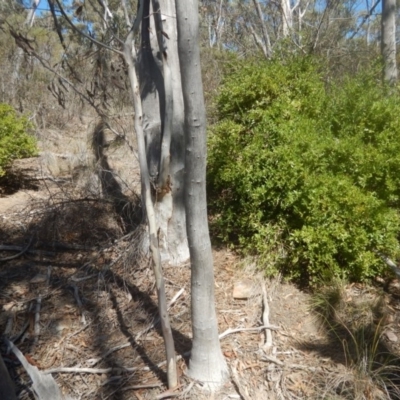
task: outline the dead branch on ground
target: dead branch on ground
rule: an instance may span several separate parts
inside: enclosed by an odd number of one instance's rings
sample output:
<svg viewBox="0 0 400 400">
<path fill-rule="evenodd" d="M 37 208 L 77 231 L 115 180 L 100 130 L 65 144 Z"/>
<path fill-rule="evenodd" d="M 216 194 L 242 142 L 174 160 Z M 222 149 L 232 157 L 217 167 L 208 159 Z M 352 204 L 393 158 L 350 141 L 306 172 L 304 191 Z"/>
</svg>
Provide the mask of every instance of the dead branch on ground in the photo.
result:
<svg viewBox="0 0 400 400">
<path fill-rule="evenodd" d="M 267 292 L 265 284 L 265 282 L 262 282 L 263 303 L 263 307 L 264 309 L 262 317 L 263 325 L 268 327 L 269 323 L 269 312 L 270 312 L 269 308 Z M 267 348 L 271 348 L 273 344 L 272 338 L 272 334 L 271 329 L 266 328 L 265 331 L 265 347 Z"/>
<path fill-rule="evenodd" d="M 277 330 L 280 328 L 279 327 L 271 325 L 266 325 L 268 326 L 263 325 L 263 326 L 251 328 L 239 328 L 235 329 L 229 328 L 218 336 L 220 340 L 227 336 L 231 334 L 242 332 L 251 331 L 259 331 L 265 329 L 273 330 Z"/>
</svg>

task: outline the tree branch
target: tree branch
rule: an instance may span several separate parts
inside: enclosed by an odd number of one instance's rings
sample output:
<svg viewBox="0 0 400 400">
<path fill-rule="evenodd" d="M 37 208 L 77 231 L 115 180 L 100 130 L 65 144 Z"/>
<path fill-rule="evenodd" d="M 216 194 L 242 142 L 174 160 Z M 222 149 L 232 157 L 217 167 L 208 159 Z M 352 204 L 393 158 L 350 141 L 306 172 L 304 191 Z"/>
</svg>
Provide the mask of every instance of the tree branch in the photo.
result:
<svg viewBox="0 0 400 400">
<path fill-rule="evenodd" d="M 89 40 L 99 46 L 116 53 L 123 56 L 123 52 L 107 45 L 97 40 L 79 29 L 78 29 L 68 16 L 61 5 L 59 0 L 55 0 L 58 6 L 61 13 L 67 22 L 75 32 Z M 120 39 L 116 38 L 117 40 L 121 41 Z"/>
<path fill-rule="evenodd" d="M 354 38 L 360 30 L 361 28 L 368 19 L 369 18 L 370 18 L 373 12 L 378 5 L 381 1 L 382 0 L 376 0 L 375 2 L 368 12 L 364 17 L 360 24 L 356 30 L 349 39 L 350 40 Z"/>
</svg>

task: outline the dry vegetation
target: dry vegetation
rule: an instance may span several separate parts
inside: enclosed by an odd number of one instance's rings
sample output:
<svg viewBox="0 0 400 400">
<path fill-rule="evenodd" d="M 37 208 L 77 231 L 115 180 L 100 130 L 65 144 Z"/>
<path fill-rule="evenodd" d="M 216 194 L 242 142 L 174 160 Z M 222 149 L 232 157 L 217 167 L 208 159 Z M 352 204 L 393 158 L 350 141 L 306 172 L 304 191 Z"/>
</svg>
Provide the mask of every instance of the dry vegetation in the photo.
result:
<svg viewBox="0 0 400 400">
<path fill-rule="evenodd" d="M 189 399 L 267 399 L 400 399 L 398 387 L 399 321 L 400 302 L 390 291 L 396 284 L 383 288 L 341 284 L 327 289 L 314 297 L 279 279 L 265 281 L 270 312 L 269 322 L 279 329 L 272 331 L 272 347 L 265 348 L 265 332 L 255 328 L 263 325 L 262 277 L 251 262 L 241 260 L 227 249 L 214 249 L 216 288 L 220 333 L 228 332 L 220 341 L 231 370 L 231 379 L 219 392 L 212 395 L 202 392 L 200 385 L 184 376 L 191 344 L 190 309 L 190 271 L 188 267 L 164 268 L 177 353 L 179 357 L 180 385 L 174 393 L 167 392 L 163 341 L 158 322 L 154 281 L 148 258 L 141 250 L 146 236 L 143 228 L 138 194 L 139 178 L 135 153 L 125 143 L 108 133 L 103 141 L 101 158 L 93 148 L 94 121 L 84 124 L 76 122 L 66 133 L 51 129 L 43 130 L 40 135 L 41 157 L 18 161 L 13 168 L 19 187 L 10 177 L 1 184 L 0 219 L 0 332 L 14 342 L 33 366 L 52 373 L 65 394 L 77 399 L 158 399 L 170 396 Z M 31 383 L 23 368 L 3 343 L 1 353 L 16 385 L 19 399 L 32 399 Z M 232 297 L 234 284 L 241 280 L 249 281 L 251 292 L 248 300 L 238 300 Z M 126 131 L 130 128 L 122 121 L 120 131 Z M 6 261 L 6 259 L 25 250 L 24 254 Z M 233 333 L 227 329 L 240 329 Z"/>
</svg>

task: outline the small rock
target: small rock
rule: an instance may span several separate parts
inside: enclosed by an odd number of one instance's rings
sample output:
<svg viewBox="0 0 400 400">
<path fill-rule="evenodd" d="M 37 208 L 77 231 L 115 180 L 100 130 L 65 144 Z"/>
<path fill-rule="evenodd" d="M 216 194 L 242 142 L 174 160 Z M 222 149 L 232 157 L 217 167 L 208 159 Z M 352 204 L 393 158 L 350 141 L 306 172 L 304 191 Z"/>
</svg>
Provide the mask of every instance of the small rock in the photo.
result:
<svg viewBox="0 0 400 400">
<path fill-rule="evenodd" d="M 247 279 L 248 280 L 243 280 L 239 281 L 234 284 L 233 293 L 233 298 L 238 299 L 246 299 L 250 297 L 254 292 L 253 286 L 253 282 L 251 280 Z"/>
<path fill-rule="evenodd" d="M 385 330 L 385 335 L 389 341 L 390 340 L 392 342 L 396 342 L 398 341 L 398 337 L 397 336 L 393 331 L 389 330 L 387 330 L 386 332 Z"/>
</svg>

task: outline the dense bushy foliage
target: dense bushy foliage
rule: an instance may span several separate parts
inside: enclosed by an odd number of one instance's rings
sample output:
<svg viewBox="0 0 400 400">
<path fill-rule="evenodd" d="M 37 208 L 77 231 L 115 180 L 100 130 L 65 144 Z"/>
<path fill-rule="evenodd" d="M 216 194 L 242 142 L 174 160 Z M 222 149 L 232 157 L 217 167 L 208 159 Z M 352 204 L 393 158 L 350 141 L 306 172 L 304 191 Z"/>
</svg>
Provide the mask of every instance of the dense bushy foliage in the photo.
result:
<svg viewBox="0 0 400 400">
<path fill-rule="evenodd" d="M 33 156 L 37 154 L 36 142 L 35 138 L 26 132 L 31 129 L 31 125 L 27 118 L 23 117 L 18 117 L 15 110 L 10 106 L 0 102 L 0 176 L 5 175 L 5 168 L 9 166 L 12 161 L 16 159 Z"/>
<path fill-rule="evenodd" d="M 398 211 L 400 203 L 400 101 L 396 95 L 387 93 L 372 74 L 350 78 L 339 86 L 325 83 L 311 60 L 305 59 L 283 64 L 277 61 L 259 64 L 242 65 L 227 76 L 217 99 L 217 123 L 211 128 L 209 148 L 208 189 L 214 230 L 225 241 L 238 245 L 243 251 L 258 255 L 265 268 L 272 273 L 279 268 L 292 278 L 305 279 L 312 283 L 338 276 L 356 280 L 367 280 L 385 268 L 377 253 L 382 252 L 395 258 L 399 251 L 398 237 L 400 222 Z"/>
</svg>

